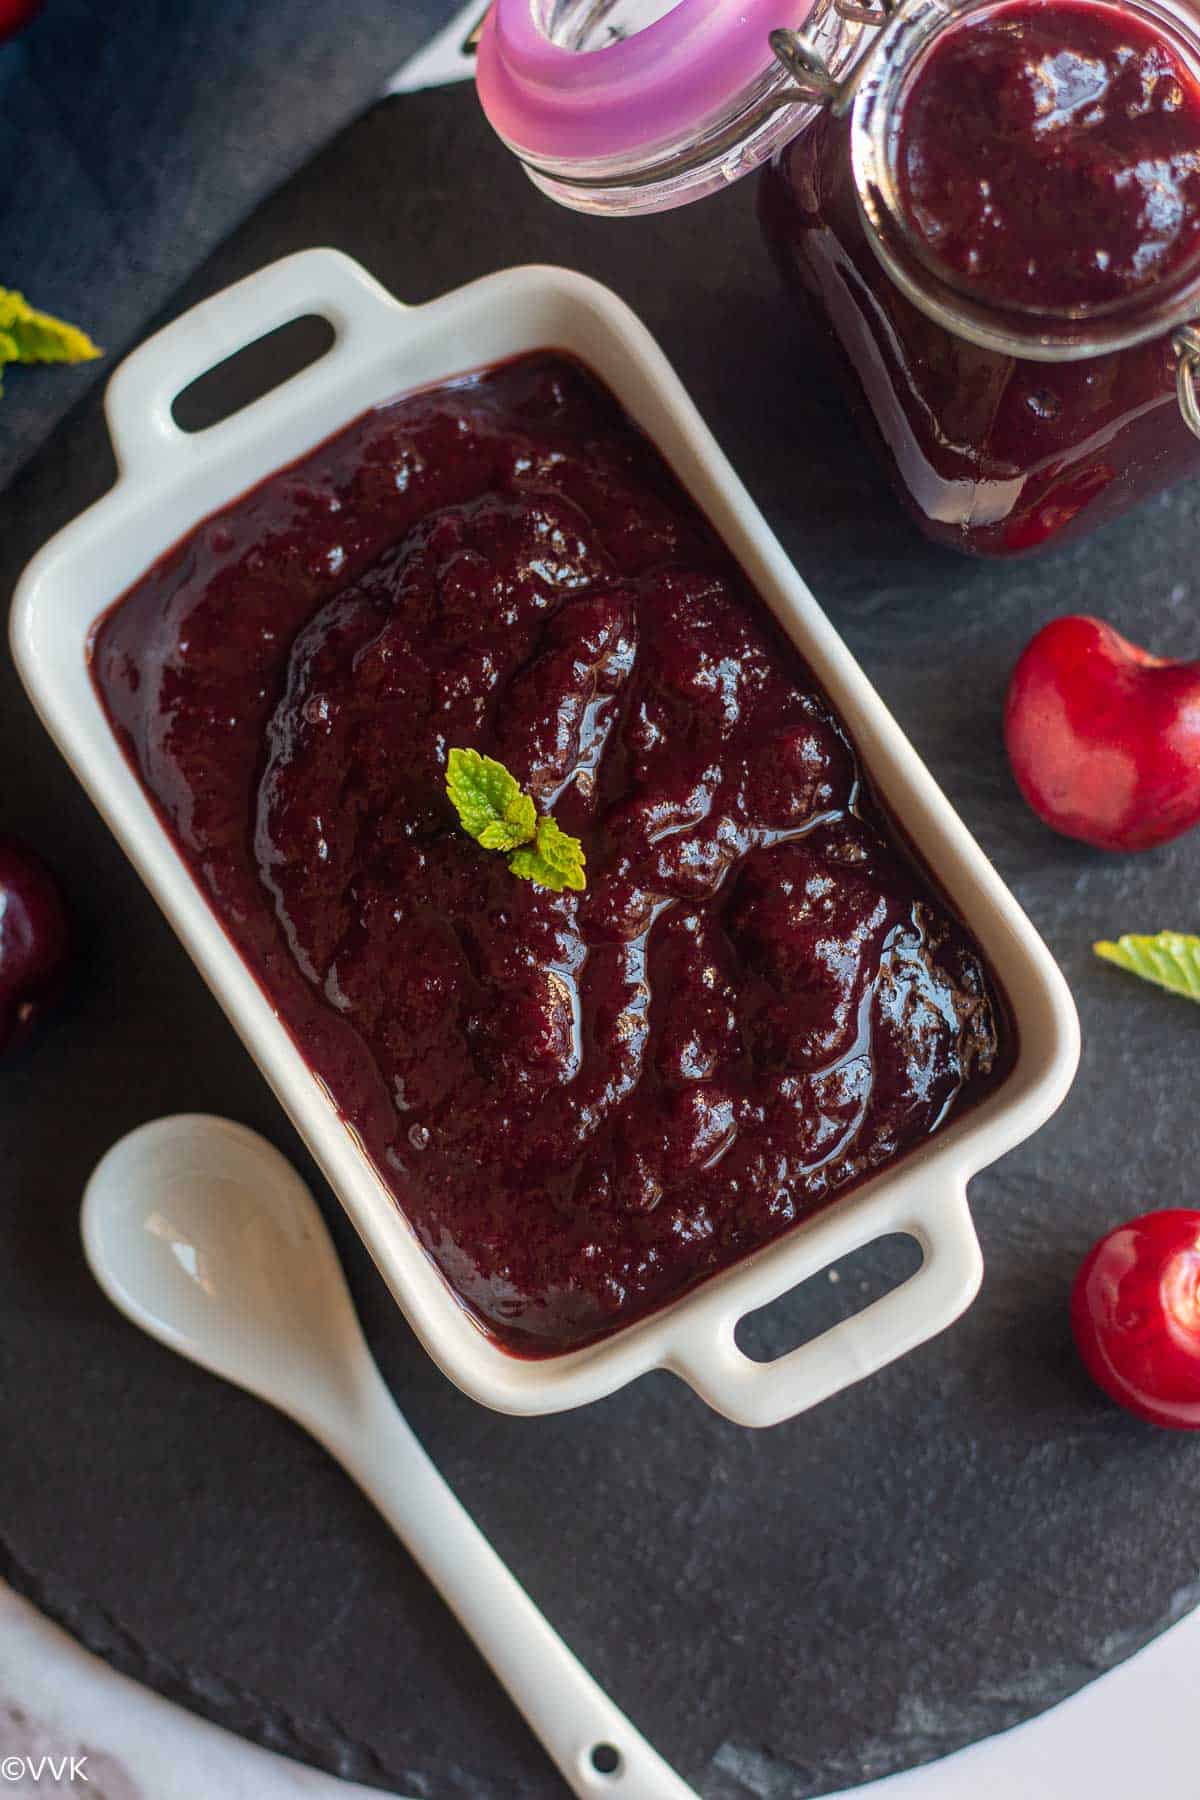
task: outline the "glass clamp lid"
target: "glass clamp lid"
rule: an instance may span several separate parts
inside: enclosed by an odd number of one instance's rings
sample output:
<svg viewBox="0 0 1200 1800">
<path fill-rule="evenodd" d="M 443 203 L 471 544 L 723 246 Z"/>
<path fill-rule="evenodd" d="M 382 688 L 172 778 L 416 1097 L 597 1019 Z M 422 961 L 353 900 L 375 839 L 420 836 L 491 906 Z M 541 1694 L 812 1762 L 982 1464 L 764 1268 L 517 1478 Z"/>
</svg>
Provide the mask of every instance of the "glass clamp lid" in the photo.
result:
<svg viewBox="0 0 1200 1800">
<path fill-rule="evenodd" d="M 848 67 L 878 17 L 850 0 L 663 0 L 495 0 L 479 32 L 476 79 L 481 104 L 494 129 L 541 190 L 575 210 L 612 214 L 640 214 L 673 208 L 719 190 L 754 170 L 816 117 L 816 105 L 772 48 L 772 32 L 800 30 L 827 67 L 838 73 Z"/>
</svg>

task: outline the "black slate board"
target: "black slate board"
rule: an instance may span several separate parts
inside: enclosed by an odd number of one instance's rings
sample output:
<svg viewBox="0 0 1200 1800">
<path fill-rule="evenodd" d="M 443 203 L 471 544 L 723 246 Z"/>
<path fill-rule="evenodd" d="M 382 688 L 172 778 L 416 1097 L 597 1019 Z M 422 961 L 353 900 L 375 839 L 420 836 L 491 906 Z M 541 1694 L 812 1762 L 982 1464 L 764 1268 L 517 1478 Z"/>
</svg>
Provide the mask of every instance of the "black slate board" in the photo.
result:
<svg viewBox="0 0 1200 1800">
<path fill-rule="evenodd" d="M 972 1186 L 989 1271 L 981 1298 L 960 1326 L 811 1416 L 763 1435 L 726 1425 L 665 1374 L 585 1411 L 528 1423 L 491 1415 L 454 1392 L 418 1349 L 337 1209 L 328 1208 L 373 1347 L 417 1430 L 484 1530 L 589 1667 L 707 1800 L 798 1800 L 931 1758 L 1039 1711 L 1128 1654 L 1200 1599 L 1196 1444 L 1132 1423 L 1089 1390 L 1070 1351 L 1064 1299 L 1079 1255 L 1105 1225 L 1152 1204 L 1192 1204 L 1198 1133 L 1189 1085 L 1200 1017 L 1090 959 L 1094 936 L 1200 922 L 1200 837 L 1130 860 L 1111 860 L 1051 837 L 1021 806 L 1007 775 L 997 724 L 1006 675 L 1029 632 L 1055 612 L 1094 608 L 1165 653 L 1195 654 L 1197 489 L 1183 490 L 1057 557 L 1007 568 L 972 564 L 926 547 L 901 514 L 850 423 L 813 340 L 777 289 L 757 240 L 751 188 L 743 185 L 698 210 L 625 225 L 574 218 L 540 200 L 490 140 L 467 90 L 442 90 L 379 104 L 279 193 L 201 270 L 180 306 L 281 254 L 317 242 L 337 244 L 414 302 L 514 260 L 559 260 L 600 276 L 628 298 L 656 332 L 813 588 L 1059 956 L 1082 1007 L 1086 1053 L 1074 1095 L 1050 1127 Z M 100 1300 L 77 1251 L 77 1203 L 89 1168 L 117 1134 L 160 1112 L 211 1109 L 257 1126 L 313 1173 L 291 1131 L 198 978 L 36 724 L 6 658 L 0 668 L 0 828 L 23 832 L 53 855 L 76 901 L 82 948 L 70 1008 L 28 1055 L 4 1068 L 0 1123 L 4 1246 L 0 1269 L 0 1569 L 115 1664 L 233 1728 L 343 1774 L 434 1800 L 547 1800 L 563 1790 L 488 1672 L 368 1506 L 296 1428 L 142 1339 Z M 38 543 L 104 489 L 113 472 L 94 395 L 0 501 L 0 596 Z M 763 1328 L 781 1347 L 895 1273 L 887 1246 L 844 1282 L 798 1293 Z"/>
</svg>

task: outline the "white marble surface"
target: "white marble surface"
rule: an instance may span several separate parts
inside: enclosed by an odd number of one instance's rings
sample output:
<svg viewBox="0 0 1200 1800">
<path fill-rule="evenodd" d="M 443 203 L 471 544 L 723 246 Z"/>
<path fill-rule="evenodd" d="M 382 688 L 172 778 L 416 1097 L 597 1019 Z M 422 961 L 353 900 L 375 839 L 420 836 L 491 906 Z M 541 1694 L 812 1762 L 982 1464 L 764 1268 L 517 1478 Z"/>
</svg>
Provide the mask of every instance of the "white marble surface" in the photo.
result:
<svg viewBox="0 0 1200 1800">
<path fill-rule="evenodd" d="M 265 1800 L 378 1799 L 378 1791 L 336 1781 L 267 1752 L 197 1718 L 117 1674 L 78 1645 L 11 1590 L 0 1584 L 0 1796 L 7 1800 L 72 1792 L 99 1800 Z M 69 1758 L 78 1758 L 75 1780 L 70 1779 Z M 51 1768 L 68 1758 L 66 1774 Z"/>
<path fill-rule="evenodd" d="M 378 1792 L 329 1778 L 239 1740 L 117 1675 L 0 1584 L 0 1799 L 26 1800 L 52 1793 L 90 1794 L 96 1800 L 286 1800 L 365 1800 Z M 1192 1615 L 1116 1670 L 1043 1717 L 935 1764 L 855 1790 L 849 1800 L 1122 1800 L 1144 1795 L 1159 1800 L 1194 1800 L 1200 1789 L 1192 1727 L 1200 1667 L 1200 1615 Z M 36 1776 L 37 1759 L 71 1757 L 86 1757 L 87 1783 L 56 1780 L 47 1766 Z M 772 1800 L 777 1791 L 755 1782 L 753 1769 L 744 1769 L 747 1800 Z"/>
<path fill-rule="evenodd" d="M 49 1794 L 89 1794 L 96 1800 L 292 1800 L 366 1800 L 374 1791 L 321 1775 L 235 1738 L 117 1675 L 0 1583 L 0 1800 L 29 1800 Z M 854 1800 L 1085 1800 L 1128 1800 L 1131 1795 L 1153 1795 L 1156 1800 L 1196 1800 L 1200 1793 L 1191 1709 L 1200 1684 L 1200 1618 L 1198 1613 L 1180 1623 L 1135 1657 L 1042 1718 L 927 1767 L 854 1791 Z M 388 85 L 395 93 L 467 76 L 471 66 L 459 48 L 481 8 L 476 0 Z M 773 1791 L 744 1768 L 747 1800 L 773 1800 Z"/>
</svg>

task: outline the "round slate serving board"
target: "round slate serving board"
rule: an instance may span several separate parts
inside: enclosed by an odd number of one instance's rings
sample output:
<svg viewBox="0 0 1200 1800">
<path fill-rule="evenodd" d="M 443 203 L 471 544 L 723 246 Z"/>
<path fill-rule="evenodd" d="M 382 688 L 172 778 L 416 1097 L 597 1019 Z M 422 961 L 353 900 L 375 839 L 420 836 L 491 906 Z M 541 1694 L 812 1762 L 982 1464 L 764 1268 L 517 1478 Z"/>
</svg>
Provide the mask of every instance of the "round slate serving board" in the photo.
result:
<svg viewBox="0 0 1200 1800">
<path fill-rule="evenodd" d="M 919 1762 L 1036 1713 L 1125 1656 L 1199 1600 L 1198 1445 L 1132 1423 L 1092 1392 L 1073 1360 L 1064 1305 L 1075 1262 L 1101 1228 L 1146 1205 L 1192 1203 L 1198 1128 L 1191 1090 L 1200 1014 L 1099 965 L 1089 954 L 1095 936 L 1200 924 L 1200 836 L 1131 860 L 1108 859 L 1050 836 L 1020 804 L 1005 767 L 998 720 L 1006 675 L 1029 632 L 1055 612 L 1094 608 L 1165 653 L 1194 654 L 1200 489 L 1179 491 L 1079 547 L 1027 565 L 979 566 L 927 548 L 899 511 L 852 426 L 809 329 L 794 317 L 759 250 L 749 186 L 692 211 L 624 225 L 574 218 L 541 201 L 493 145 L 467 91 L 443 90 L 380 104 L 271 200 L 203 270 L 180 304 L 304 244 L 334 242 L 412 301 L 514 260 L 560 260 L 606 279 L 648 319 L 807 579 L 1059 957 L 1082 1007 L 1085 1059 L 1071 1099 L 1047 1129 L 972 1185 L 988 1274 L 978 1303 L 950 1333 L 811 1415 L 762 1435 L 728 1426 L 665 1374 L 585 1411 L 528 1423 L 488 1414 L 452 1390 L 419 1349 L 320 1183 L 372 1346 L 413 1425 L 478 1521 L 576 1652 L 707 1800 L 799 1800 Z M 77 909 L 80 951 L 70 1004 L 27 1055 L 4 1066 L 0 1091 L 0 1570 L 119 1666 L 229 1726 L 340 1773 L 429 1800 L 551 1800 L 561 1784 L 473 1650 L 366 1503 L 299 1430 L 140 1337 L 106 1306 L 86 1273 L 77 1244 L 77 1203 L 90 1166 L 119 1133 L 161 1112 L 208 1109 L 251 1123 L 314 1172 L 234 1035 L 35 721 L 6 658 L 0 668 L 0 826 L 38 842 L 63 873 Z M 0 501 L 0 593 L 48 533 L 101 491 L 113 473 L 94 397 Z M 834 1283 L 813 1283 L 769 1314 L 758 1340 L 781 1349 L 894 1280 L 902 1265 L 888 1244 Z"/>
</svg>

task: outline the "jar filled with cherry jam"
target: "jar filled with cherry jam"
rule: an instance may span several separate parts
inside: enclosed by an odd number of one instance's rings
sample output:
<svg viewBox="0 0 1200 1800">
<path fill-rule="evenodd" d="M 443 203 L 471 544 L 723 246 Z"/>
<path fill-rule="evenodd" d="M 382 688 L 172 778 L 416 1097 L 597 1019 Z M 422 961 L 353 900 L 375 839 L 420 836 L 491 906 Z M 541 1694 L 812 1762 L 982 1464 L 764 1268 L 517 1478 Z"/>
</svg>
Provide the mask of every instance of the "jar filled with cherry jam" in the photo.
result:
<svg viewBox="0 0 1200 1800">
<path fill-rule="evenodd" d="M 688 203 L 760 167 L 760 220 L 777 265 L 816 312 L 847 375 L 851 399 L 919 523 L 932 538 L 971 553 L 1003 557 L 1054 545 L 1091 529 L 1200 467 L 1200 15 L 1180 0 L 932 0 L 799 0 L 628 0 L 601 9 L 576 0 L 495 0 L 480 42 L 479 92 L 492 123 L 543 191 L 578 210 L 630 214 Z"/>
<path fill-rule="evenodd" d="M 774 158 L 761 186 L 761 219 L 779 266 L 814 301 L 850 374 L 854 396 L 919 524 L 934 538 L 970 552 L 1002 556 L 1064 542 L 1200 468 L 1193 371 L 1200 340 L 1189 327 L 1200 306 L 1200 19 L 1166 0 L 971 0 L 949 12 L 934 0 L 907 0 L 847 85 L 825 78 L 814 57 L 811 76 L 830 96 L 821 120 Z"/>
</svg>

